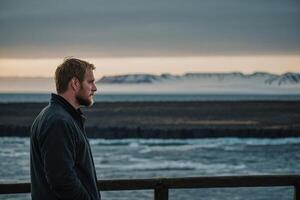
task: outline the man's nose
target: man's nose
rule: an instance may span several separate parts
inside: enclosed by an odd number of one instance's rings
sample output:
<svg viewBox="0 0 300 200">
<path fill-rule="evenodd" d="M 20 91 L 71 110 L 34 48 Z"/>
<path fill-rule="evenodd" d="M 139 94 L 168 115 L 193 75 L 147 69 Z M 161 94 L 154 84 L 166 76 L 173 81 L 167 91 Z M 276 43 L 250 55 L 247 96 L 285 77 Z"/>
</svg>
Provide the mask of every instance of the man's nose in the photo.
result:
<svg viewBox="0 0 300 200">
<path fill-rule="evenodd" d="M 93 88 L 92 89 L 93 91 L 97 91 L 97 88 L 95 84 L 93 84 Z"/>
</svg>

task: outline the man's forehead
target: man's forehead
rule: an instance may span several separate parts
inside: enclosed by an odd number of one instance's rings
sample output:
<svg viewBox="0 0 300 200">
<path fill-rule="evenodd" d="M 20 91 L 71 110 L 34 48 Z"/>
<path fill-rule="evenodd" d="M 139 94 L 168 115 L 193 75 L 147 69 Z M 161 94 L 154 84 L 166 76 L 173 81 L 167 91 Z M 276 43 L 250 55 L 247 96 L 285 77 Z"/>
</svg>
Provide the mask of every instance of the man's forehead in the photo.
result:
<svg viewBox="0 0 300 200">
<path fill-rule="evenodd" d="M 85 78 L 88 79 L 94 79 L 94 77 L 93 70 L 89 69 L 87 69 L 85 73 Z"/>
</svg>

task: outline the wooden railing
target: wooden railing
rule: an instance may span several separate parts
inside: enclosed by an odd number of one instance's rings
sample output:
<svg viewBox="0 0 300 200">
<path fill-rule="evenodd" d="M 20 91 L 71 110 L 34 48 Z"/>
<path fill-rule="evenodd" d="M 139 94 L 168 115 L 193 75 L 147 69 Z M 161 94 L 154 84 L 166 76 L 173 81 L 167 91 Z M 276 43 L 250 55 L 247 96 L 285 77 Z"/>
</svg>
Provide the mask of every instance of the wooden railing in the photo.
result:
<svg viewBox="0 0 300 200">
<path fill-rule="evenodd" d="M 197 177 L 175 178 L 159 178 L 151 179 L 109 180 L 104 180 L 98 181 L 98 189 L 102 191 L 130 190 L 141 190 L 154 189 L 154 200 L 168 200 L 168 190 L 171 189 L 196 188 L 214 188 L 249 187 L 266 187 L 285 186 L 289 186 L 294 187 L 294 200 L 300 200 L 300 175 L 260 175 L 258 176 L 227 176 L 205 177 Z M 16 184 L 0 184 L 0 194 L 30 193 L 30 183 L 18 183 Z"/>
</svg>

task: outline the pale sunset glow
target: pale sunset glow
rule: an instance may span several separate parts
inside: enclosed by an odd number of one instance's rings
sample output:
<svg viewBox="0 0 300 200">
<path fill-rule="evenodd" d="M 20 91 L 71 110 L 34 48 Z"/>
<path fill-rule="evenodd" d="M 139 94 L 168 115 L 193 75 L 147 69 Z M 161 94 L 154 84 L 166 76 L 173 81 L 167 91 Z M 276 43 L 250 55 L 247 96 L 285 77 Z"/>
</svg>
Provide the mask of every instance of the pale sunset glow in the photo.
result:
<svg viewBox="0 0 300 200">
<path fill-rule="evenodd" d="M 0 76 L 53 77 L 56 66 L 63 62 L 64 57 L 72 56 L 89 61 L 97 67 L 95 73 L 96 77 L 137 73 L 158 74 L 167 73 L 174 74 L 215 72 L 220 73 L 240 72 L 248 74 L 255 72 L 267 72 L 277 74 L 288 72 L 300 73 L 300 45 L 299 2 L 290 0 L 283 2 L 254 0 L 246 4 L 239 0 L 225 1 L 206 0 L 200 1 L 179 1 L 175 0 L 172 4 L 164 1 L 142 1 L 138 0 L 118 1 L 97 1 L 90 4 L 76 0 L 72 4 L 66 3 L 58 4 L 54 0 L 41 3 L 31 0 L 25 1 L 4 1 L 0 3 L 0 20 L 1 24 L 0 39 Z"/>
<path fill-rule="evenodd" d="M 216 72 L 234 72 L 251 73 L 259 71 L 280 74 L 287 72 L 300 72 L 300 55 L 294 55 L 290 56 L 216 56 L 182 57 L 140 57 L 110 58 L 83 58 L 94 64 L 97 68 L 94 75 L 98 78 L 109 75 L 116 75 L 137 73 L 160 74 L 164 73 L 177 74 L 182 74 L 190 72 Z M 44 59 L 0 59 L 0 76 L 46 77 L 52 77 L 56 68 L 64 59 Z"/>
</svg>

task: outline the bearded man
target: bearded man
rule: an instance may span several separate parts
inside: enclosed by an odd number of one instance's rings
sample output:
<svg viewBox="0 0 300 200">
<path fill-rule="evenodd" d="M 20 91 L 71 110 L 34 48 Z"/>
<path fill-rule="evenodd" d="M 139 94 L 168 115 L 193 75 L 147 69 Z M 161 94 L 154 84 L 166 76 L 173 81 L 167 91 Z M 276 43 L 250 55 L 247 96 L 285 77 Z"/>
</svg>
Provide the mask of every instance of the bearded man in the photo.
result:
<svg viewBox="0 0 300 200">
<path fill-rule="evenodd" d="M 80 109 L 81 106 L 91 106 L 93 103 L 93 96 L 97 89 L 95 83 L 95 79 L 93 73 L 94 65 L 82 60 L 70 58 L 57 67 L 55 74 L 55 81 L 57 94 L 51 94 L 50 102 L 39 114 L 34 121 L 31 128 L 30 144 L 31 186 L 31 194 L 33 200 L 61 200 L 65 199 L 84 200 L 100 200 L 100 194 L 97 187 L 97 178 L 90 145 L 85 132 L 84 124 L 85 118 Z"/>
</svg>

